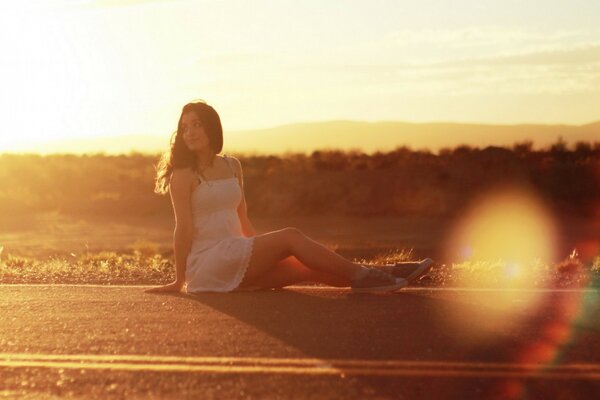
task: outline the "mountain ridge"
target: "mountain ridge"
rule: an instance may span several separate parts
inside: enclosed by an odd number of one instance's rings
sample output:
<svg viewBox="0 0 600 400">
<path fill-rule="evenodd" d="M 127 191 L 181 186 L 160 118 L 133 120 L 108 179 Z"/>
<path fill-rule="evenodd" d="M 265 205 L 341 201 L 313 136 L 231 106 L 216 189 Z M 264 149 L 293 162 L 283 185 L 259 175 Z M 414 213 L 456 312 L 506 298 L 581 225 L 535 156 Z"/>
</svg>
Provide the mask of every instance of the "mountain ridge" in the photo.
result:
<svg viewBox="0 0 600 400">
<path fill-rule="evenodd" d="M 475 147 L 496 146 L 511 146 L 517 142 L 532 141 L 535 148 L 546 147 L 561 138 L 570 145 L 580 141 L 593 142 L 600 142 L 600 121 L 579 125 L 555 124 L 536 124 L 532 123 L 507 125 L 495 124 L 448 122 L 365 121 L 347 120 L 328 120 L 322 121 L 291 123 L 268 128 L 247 130 L 225 131 L 224 152 L 232 152 L 262 154 L 279 154 L 289 152 L 310 152 L 321 149 L 360 150 L 369 153 L 377 151 L 390 151 L 398 147 L 406 146 L 415 149 L 428 149 L 432 151 L 464 145 Z M 92 153 L 125 154 L 133 152 L 148 153 L 160 153 L 168 150 L 170 133 L 163 136 L 139 134 L 135 134 L 51 141 L 39 144 L 27 152 L 35 152 L 43 154 L 62 153 Z"/>
</svg>

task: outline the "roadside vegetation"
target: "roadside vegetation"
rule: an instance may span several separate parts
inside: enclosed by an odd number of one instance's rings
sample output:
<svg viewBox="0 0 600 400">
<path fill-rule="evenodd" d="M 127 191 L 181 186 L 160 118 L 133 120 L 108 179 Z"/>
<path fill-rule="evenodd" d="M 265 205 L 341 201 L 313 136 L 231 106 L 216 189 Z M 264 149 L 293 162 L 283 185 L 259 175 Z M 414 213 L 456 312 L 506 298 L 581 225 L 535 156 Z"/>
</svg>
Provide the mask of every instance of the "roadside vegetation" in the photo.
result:
<svg viewBox="0 0 600 400">
<path fill-rule="evenodd" d="M 518 143 L 509 148 L 492 147 L 480 148 L 465 146 L 433 152 L 400 147 L 391 151 L 366 154 L 359 150 L 350 151 L 326 150 L 305 154 L 263 155 L 237 154 L 244 166 L 244 183 L 250 218 L 304 218 L 337 215 L 346 217 L 423 218 L 442 223 L 462 215 L 472 198 L 490 189 L 509 186 L 526 187 L 540 198 L 557 218 L 587 222 L 580 230 L 591 245 L 580 260 L 576 248 L 572 255 L 553 265 L 533 261 L 527 265 L 514 265 L 501 260 L 487 260 L 435 266 L 429 274 L 416 284 L 424 286 L 450 286 L 533 287 L 598 285 L 600 270 L 600 254 L 596 245 L 600 212 L 600 143 L 579 143 L 570 147 L 560 137 L 555 144 L 543 149 L 534 149 L 531 142 Z M 90 220 L 97 228 L 92 232 L 124 243 L 125 234 L 107 223 L 116 220 L 136 228 L 135 235 L 145 233 L 141 220 L 166 232 L 172 221 L 170 198 L 153 193 L 155 168 L 159 155 L 134 154 L 113 156 L 101 154 L 51 156 L 2 154 L 0 161 L 0 238 L 11 243 L 10 251 L 1 251 L 4 243 L 0 240 L 0 283 L 15 283 L 161 284 L 173 279 L 172 254 L 165 250 L 169 243 L 160 232 L 155 235 L 161 243 L 140 243 L 127 250 L 116 244 L 105 251 L 64 249 L 53 256 L 43 249 L 47 242 L 70 235 L 67 225 L 59 221 L 74 221 L 73 226 Z M 411 258 L 411 250 L 395 249 L 388 253 L 354 261 L 375 264 L 387 264 Z M 40 254 L 18 253 L 19 246 L 28 246 Z M 437 243 L 424 243 L 424 248 L 433 249 Z"/>
<path fill-rule="evenodd" d="M 0 259 L 0 282 L 7 284 L 92 284 L 115 285 L 144 285 L 165 284 L 174 280 L 175 271 L 171 255 L 156 253 L 153 246 L 140 248 L 128 253 L 105 252 L 87 253 L 65 257 L 49 257 L 43 259 L 8 255 Z M 500 260 L 484 261 L 472 261 L 445 265 L 435 264 L 429 273 L 413 284 L 414 286 L 429 287 L 555 288 L 581 288 L 591 286 L 600 287 L 600 257 L 596 257 L 592 262 L 586 265 L 575 254 L 560 262 L 550 265 L 534 261 L 530 263 L 518 266 Z M 353 261 L 377 266 L 411 259 L 411 250 L 397 250 L 369 259 L 353 259 Z"/>
<path fill-rule="evenodd" d="M 579 143 L 572 148 L 560 139 L 547 149 L 534 149 L 531 142 L 518 143 L 511 148 L 489 147 L 483 149 L 463 146 L 434 153 L 402 147 L 391 151 L 366 154 L 358 150 L 345 152 L 336 150 L 316 151 L 310 154 L 260 155 L 236 155 L 244 166 L 244 179 L 249 215 L 259 217 L 307 216 L 325 214 L 356 216 L 399 216 L 414 215 L 434 217 L 451 217 L 461 213 L 472 197 L 500 185 L 517 185 L 529 187 L 559 213 L 594 217 L 600 210 L 600 143 Z M 136 154 L 112 156 L 100 154 L 84 155 L 20 155 L 2 154 L 0 158 L 0 218 L 23 218 L 36 213 L 53 212 L 85 218 L 89 217 L 128 218 L 171 214 L 169 197 L 153 193 L 155 169 L 159 156 Z"/>
</svg>

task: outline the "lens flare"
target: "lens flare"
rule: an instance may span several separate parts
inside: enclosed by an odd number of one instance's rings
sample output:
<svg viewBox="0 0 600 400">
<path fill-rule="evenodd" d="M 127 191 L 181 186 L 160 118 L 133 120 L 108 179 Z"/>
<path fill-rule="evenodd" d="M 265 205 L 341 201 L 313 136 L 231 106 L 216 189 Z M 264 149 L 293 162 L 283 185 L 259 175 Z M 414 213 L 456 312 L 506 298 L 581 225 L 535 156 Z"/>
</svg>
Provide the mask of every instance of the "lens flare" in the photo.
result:
<svg viewBox="0 0 600 400">
<path fill-rule="evenodd" d="M 520 286 L 533 284 L 541 269 L 534 266 L 547 265 L 556 259 L 555 251 L 557 238 L 555 225 L 550 213 L 541 202 L 531 193 L 523 189 L 510 188 L 491 192 L 477 200 L 452 230 L 445 247 L 446 259 L 457 264 L 459 270 L 465 271 L 459 279 L 468 286 L 473 286 L 477 282 L 470 282 L 471 279 L 480 279 L 482 274 L 499 274 L 495 279 L 504 286 Z M 467 268 L 459 268 L 461 264 L 466 264 Z"/>
<path fill-rule="evenodd" d="M 460 314 L 445 316 L 451 323 L 471 327 L 465 331 L 465 338 L 473 342 L 486 342 L 490 337 L 490 333 L 527 318 L 531 310 L 536 310 L 543 299 L 542 292 L 532 289 L 552 275 L 551 267 L 556 258 L 557 230 L 551 214 L 540 200 L 525 188 L 505 187 L 490 192 L 476 199 L 464 215 L 455 225 L 445 243 L 445 259 L 451 263 L 455 286 L 471 288 L 497 288 L 501 290 L 488 299 L 483 299 L 478 291 L 466 292 L 462 298 L 468 305 L 463 308 Z M 481 327 L 469 321 L 486 321 Z"/>
<path fill-rule="evenodd" d="M 458 283 L 473 287 L 481 284 L 482 277 L 490 276 L 486 283 L 498 283 L 499 289 L 465 289 L 460 301 L 464 303 L 459 311 L 443 314 L 449 321 L 463 328 L 465 340 L 478 349 L 484 349 L 486 355 L 498 360 L 517 363 L 534 374 L 551 365 L 557 365 L 569 358 L 570 344 L 588 326 L 594 326 L 598 312 L 598 290 L 586 290 L 586 286 L 596 287 L 598 283 L 588 282 L 589 276 L 579 279 L 582 265 L 578 258 L 579 254 L 589 259 L 598 251 L 598 240 L 581 241 L 568 259 L 556 265 L 557 230 L 551 214 L 534 194 L 522 189 L 505 189 L 496 191 L 478 199 L 453 229 L 446 243 L 446 259 L 453 262 L 453 271 L 458 273 Z M 522 399 L 526 396 L 530 380 L 507 377 L 503 379 L 492 380 L 482 388 L 482 398 Z M 532 289 L 538 280 L 546 283 L 547 289 Z"/>
</svg>

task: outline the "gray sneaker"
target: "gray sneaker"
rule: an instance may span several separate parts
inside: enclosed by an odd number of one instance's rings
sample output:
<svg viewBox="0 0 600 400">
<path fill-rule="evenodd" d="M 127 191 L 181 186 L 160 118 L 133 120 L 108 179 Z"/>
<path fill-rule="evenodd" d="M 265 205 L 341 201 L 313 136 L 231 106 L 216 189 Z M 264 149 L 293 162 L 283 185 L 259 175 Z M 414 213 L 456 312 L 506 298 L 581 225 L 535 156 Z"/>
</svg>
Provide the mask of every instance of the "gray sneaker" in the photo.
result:
<svg viewBox="0 0 600 400">
<path fill-rule="evenodd" d="M 420 277 L 426 273 L 430 269 L 434 262 L 431 258 L 427 258 L 419 262 L 398 262 L 393 265 L 389 271 L 394 277 L 399 278 L 403 278 L 409 282 L 409 283 Z"/>
<path fill-rule="evenodd" d="M 378 269 L 370 268 L 368 272 L 364 277 L 352 281 L 351 286 L 352 292 L 359 293 L 372 293 L 394 291 L 406 286 L 408 283 L 404 278 L 396 278 L 390 274 Z"/>
</svg>

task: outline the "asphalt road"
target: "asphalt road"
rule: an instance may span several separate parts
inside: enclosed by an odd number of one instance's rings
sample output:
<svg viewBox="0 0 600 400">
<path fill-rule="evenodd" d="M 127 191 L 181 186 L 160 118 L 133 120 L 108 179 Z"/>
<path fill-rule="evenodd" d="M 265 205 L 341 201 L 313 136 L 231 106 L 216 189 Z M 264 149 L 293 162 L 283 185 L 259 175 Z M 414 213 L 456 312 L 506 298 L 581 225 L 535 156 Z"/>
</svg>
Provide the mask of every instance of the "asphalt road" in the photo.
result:
<svg viewBox="0 0 600 400">
<path fill-rule="evenodd" d="M 535 291 L 426 289 L 404 289 L 394 294 L 354 295 L 345 289 L 298 287 L 277 291 L 197 295 L 144 293 L 145 287 L 0 285 L 0 398 L 90 398 L 231 399 L 241 398 L 272 399 L 304 398 L 315 399 L 436 399 L 519 398 L 536 399 L 591 399 L 600 397 L 600 292 L 592 290 Z"/>
</svg>

